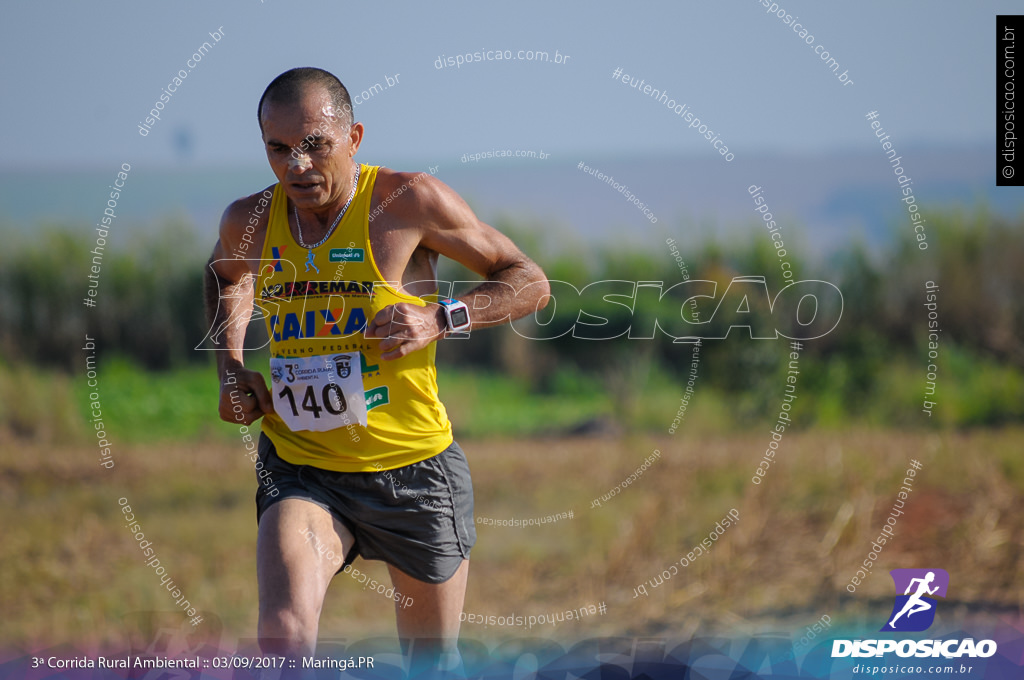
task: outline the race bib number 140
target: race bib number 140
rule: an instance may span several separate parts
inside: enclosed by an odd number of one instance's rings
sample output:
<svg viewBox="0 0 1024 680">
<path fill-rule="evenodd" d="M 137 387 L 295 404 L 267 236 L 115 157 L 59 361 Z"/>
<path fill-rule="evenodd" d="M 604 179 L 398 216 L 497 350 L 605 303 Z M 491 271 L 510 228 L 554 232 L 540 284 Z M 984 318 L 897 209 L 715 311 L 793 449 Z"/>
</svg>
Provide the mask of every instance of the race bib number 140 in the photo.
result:
<svg viewBox="0 0 1024 680">
<path fill-rule="evenodd" d="M 292 431 L 327 431 L 357 423 L 365 427 L 368 423 L 359 352 L 347 352 L 343 354 L 293 358 L 274 358 L 270 359 L 274 408 L 277 413 Z"/>
</svg>

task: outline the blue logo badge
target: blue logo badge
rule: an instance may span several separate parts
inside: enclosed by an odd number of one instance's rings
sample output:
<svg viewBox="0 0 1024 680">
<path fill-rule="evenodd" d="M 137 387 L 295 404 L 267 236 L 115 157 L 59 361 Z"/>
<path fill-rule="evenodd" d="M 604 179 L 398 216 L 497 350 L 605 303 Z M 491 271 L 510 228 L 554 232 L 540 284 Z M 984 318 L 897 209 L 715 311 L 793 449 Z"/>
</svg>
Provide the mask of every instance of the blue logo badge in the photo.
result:
<svg viewBox="0 0 1024 680">
<path fill-rule="evenodd" d="M 897 569 L 890 571 L 897 592 L 894 605 L 888 621 L 880 631 L 919 632 L 928 629 L 934 621 L 937 602 L 932 596 L 945 597 L 949 582 L 949 573 L 942 569 Z"/>
</svg>

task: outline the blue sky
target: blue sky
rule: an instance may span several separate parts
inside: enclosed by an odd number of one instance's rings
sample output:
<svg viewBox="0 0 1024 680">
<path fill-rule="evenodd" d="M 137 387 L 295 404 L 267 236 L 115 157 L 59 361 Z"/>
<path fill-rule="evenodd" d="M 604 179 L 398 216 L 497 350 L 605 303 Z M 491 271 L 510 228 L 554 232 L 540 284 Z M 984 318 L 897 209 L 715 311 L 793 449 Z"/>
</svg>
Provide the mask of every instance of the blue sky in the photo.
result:
<svg viewBox="0 0 1024 680">
<path fill-rule="evenodd" d="M 356 107 L 356 116 L 368 126 L 361 161 L 393 165 L 424 163 L 497 148 L 527 149 L 574 158 L 670 151 L 717 158 L 709 142 L 658 101 L 611 78 L 615 67 L 661 89 L 699 115 L 737 157 L 767 151 L 813 153 L 867 145 L 864 113 L 877 109 L 886 128 L 901 144 L 990 143 L 996 133 L 993 113 L 995 14 L 1013 13 L 1020 3 L 904 2 L 829 3 L 791 0 L 777 3 L 806 26 L 855 83 L 844 87 L 794 31 L 756 0 L 721 2 L 515 2 L 495 7 L 484 3 L 354 3 L 251 0 L 243 2 L 106 3 L 34 2 L 5 7 L 3 43 L 2 169 L 101 168 L 127 161 L 151 166 L 244 166 L 265 163 L 254 111 L 263 88 L 279 72 L 298 65 L 317 65 L 336 73 L 354 94 L 392 77 L 397 83 Z M 494 49 L 546 51 L 570 56 L 569 62 L 489 61 L 436 69 L 437 58 Z M 199 62 L 170 99 L 146 138 L 137 129 L 166 86 L 203 42 L 223 26 L 223 37 Z"/>
</svg>

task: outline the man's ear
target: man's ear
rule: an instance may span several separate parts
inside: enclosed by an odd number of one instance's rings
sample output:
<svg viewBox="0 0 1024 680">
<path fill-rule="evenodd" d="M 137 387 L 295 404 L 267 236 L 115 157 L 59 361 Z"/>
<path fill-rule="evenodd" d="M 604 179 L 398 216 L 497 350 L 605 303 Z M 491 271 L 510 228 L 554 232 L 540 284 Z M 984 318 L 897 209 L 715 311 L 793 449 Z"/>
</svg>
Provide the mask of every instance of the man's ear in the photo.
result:
<svg viewBox="0 0 1024 680">
<path fill-rule="evenodd" d="M 353 157 L 358 150 L 361 143 L 365 129 L 361 122 L 354 122 L 350 128 L 349 137 L 352 150 Z"/>
</svg>

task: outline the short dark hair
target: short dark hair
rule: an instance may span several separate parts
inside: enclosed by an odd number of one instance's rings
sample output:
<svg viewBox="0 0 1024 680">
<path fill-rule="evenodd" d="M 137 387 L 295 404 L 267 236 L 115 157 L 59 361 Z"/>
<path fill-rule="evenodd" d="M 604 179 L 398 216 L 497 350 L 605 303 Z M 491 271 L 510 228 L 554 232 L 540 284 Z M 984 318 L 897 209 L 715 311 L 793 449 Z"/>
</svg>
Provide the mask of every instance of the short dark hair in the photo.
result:
<svg viewBox="0 0 1024 680">
<path fill-rule="evenodd" d="M 265 102 L 294 101 L 310 87 L 321 86 L 326 90 L 336 110 L 340 111 L 340 122 L 344 125 L 351 125 L 354 121 L 351 99 L 347 90 L 338 78 L 326 70 L 313 67 L 301 67 L 288 70 L 280 74 L 267 86 L 258 104 L 257 115 L 261 132 L 263 131 L 262 120 L 262 109 Z"/>
</svg>

